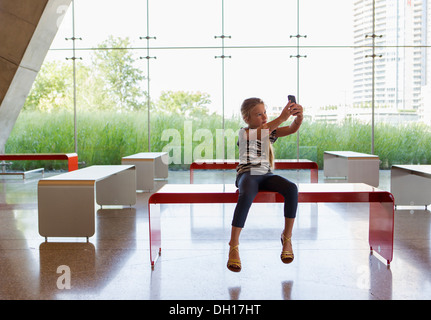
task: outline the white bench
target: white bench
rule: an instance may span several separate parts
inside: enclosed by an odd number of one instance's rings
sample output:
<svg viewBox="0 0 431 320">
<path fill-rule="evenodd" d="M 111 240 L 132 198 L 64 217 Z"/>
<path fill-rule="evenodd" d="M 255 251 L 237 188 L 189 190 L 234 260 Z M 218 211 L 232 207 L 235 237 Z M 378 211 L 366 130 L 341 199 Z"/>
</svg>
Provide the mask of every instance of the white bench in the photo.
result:
<svg viewBox="0 0 431 320">
<path fill-rule="evenodd" d="M 426 209 L 431 202 L 431 165 L 393 165 L 391 168 L 391 192 L 395 198 L 395 205 L 424 205 Z"/>
<path fill-rule="evenodd" d="M 364 183 L 375 187 L 379 187 L 379 169 L 380 161 L 378 156 L 368 154 L 349 151 L 324 151 L 324 176 L 328 178 L 335 178 L 347 180 L 348 183 Z"/>
<path fill-rule="evenodd" d="M 146 190 L 150 191 L 154 189 L 154 179 L 158 178 L 165 179 L 168 177 L 168 152 L 143 152 L 128 156 L 122 158 L 122 164 L 127 165 L 134 165 L 136 168 L 136 177 L 137 181 L 136 186 L 137 190 Z"/>
<path fill-rule="evenodd" d="M 105 166 L 93 166 L 42 179 L 38 182 L 38 212 L 39 234 L 44 237 L 91 237 L 95 232 L 96 201 L 98 205 L 126 205 L 131 206 L 136 204 L 136 180 L 135 167 L 130 165 L 107 165 Z"/>
</svg>

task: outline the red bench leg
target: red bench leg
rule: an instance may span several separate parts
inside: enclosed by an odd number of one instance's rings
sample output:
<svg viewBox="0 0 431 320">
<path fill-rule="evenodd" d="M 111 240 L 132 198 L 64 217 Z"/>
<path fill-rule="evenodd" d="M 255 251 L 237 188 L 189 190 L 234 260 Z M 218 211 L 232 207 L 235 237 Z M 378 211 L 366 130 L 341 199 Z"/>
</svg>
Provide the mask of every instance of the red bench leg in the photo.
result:
<svg viewBox="0 0 431 320">
<path fill-rule="evenodd" d="M 149 203 L 148 207 L 149 223 L 149 229 L 150 255 L 151 265 L 153 268 L 158 257 L 161 253 L 161 234 L 160 211 L 160 204 L 153 204 Z"/>
<path fill-rule="evenodd" d="M 73 171 L 78 169 L 78 156 L 72 156 L 68 158 L 68 172 Z"/>
<path fill-rule="evenodd" d="M 310 169 L 310 173 L 311 175 L 310 177 L 311 183 L 318 183 L 318 169 Z"/>
<path fill-rule="evenodd" d="M 393 258 L 393 249 L 394 227 L 394 202 L 371 202 L 370 205 L 369 230 L 369 244 L 371 250 L 376 252 L 386 260 L 388 265 L 389 265 Z"/>
</svg>

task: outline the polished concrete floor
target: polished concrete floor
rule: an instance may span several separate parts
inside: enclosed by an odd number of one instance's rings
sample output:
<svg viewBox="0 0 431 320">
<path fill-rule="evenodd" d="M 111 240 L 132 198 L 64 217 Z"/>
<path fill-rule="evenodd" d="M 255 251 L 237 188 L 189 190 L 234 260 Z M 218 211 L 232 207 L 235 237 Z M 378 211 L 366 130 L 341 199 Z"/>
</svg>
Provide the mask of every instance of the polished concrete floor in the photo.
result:
<svg viewBox="0 0 431 320">
<path fill-rule="evenodd" d="M 162 254 L 152 271 L 149 257 L 147 201 L 150 193 L 139 193 L 136 207 L 98 209 L 96 219 L 96 234 L 88 240 L 64 238 L 46 240 L 38 234 L 37 193 L 38 176 L 24 180 L 17 178 L 0 178 L 0 299 L 188 299 L 201 300 L 238 299 L 265 300 L 300 299 L 431 299 L 430 212 L 422 208 L 400 208 L 395 213 L 395 241 L 394 258 L 389 268 L 377 255 L 370 255 L 368 244 L 368 204 L 300 204 L 293 237 L 295 257 L 293 264 L 285 265 L 280 260 L 281 243 L 279 238 L 283 222 L 281 204 L 254 204 L 241 237 L 240 250 L 243 269 L 240 273 L 231 273 L 226 267 L 233 204 L 217 205 L 163 205 L 162 210 Z M 232 172 L 206 171 L 195 173 L 195 183 L 232 183 L 234 176 Z M 158 186 L 168 183 L 189 183 L 188 171 L 170 171 L 168 181 L 158 182 Z M 278 172 L 297 182 L 309 182 L 308 172 L 288 172 Z M 381 189 L 389 190 L 389 171 L 380 171 Z M 326 183 L 322 179 L 323 172 L 319 172 L 319 183 Z"/>
</svg>

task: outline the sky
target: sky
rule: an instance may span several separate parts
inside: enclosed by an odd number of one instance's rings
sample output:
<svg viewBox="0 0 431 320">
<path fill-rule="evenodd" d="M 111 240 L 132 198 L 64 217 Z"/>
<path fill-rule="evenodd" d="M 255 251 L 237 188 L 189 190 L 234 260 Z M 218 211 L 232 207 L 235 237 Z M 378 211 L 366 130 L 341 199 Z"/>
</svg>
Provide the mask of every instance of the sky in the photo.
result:
<svg viewBox="0 0 431 320">
<path fill-rule="evenodd" d="M 269 108 L 283 106 L 287 101 L 287 94 L 297 95 L 300 104 L 309 110 L 331 104 L 350 104 L 352 87 L 353 61 L 352 0 L 300 0 L 299 33 L 308 37 L 300 39 L 300 54 L 307 57 L 289 58 L 298 54 L 295 46 L 298 40 L 289 36 L 298 34 L 297 1 L 275 0 L 224 0 L 224 35 L 232 37 L 225 39 L 225 55 L 232 57 L 224 59 L 224 102 L 226 115 L 238 113 L 241 102 L 252 95 L 263 99 Z M 220 47 L 222 40 L 214 37 L 222 35 L 221 23 L 222 19 L 221 0 L 149 0 L 149 34 L 157 38 L 149 42 L 152 48 L 149 55 L 157 58 L 150 60 L 150 91 L 152 99 L 156 99 L 163 90 L 201 91 L 211 94 L 212 110 L 222 113 L 222 59 L 215 59 L 222 54 Z M 75 0 L 75 36 L 83 39 L 75 41 L 77 48 L 92 48 L 112 35 L 130 38 L 132 45 L 140 49 L 135 50 L 136 63 L 147 75 L 147 60 L 138 58 L 146 55 L 146 41 L 138 38 L 147 35 L 147 2 L 143 0 Z M 51 49 L 72 48 L 72 42 L 63 39 L 72 36 L 72 6 L 67 11 Z M 70 55 L 70 51 L 52 50 L 46 59 L 63 59 Z M 87 51 L 78 50 L 76 56 L 82 57 L 84 63 L 89 62 Z M 255 46 L 289 46 L 285 48 L 246 48 Z M 169 47 L 173 50 L 162 50 Z"/>
</svg>

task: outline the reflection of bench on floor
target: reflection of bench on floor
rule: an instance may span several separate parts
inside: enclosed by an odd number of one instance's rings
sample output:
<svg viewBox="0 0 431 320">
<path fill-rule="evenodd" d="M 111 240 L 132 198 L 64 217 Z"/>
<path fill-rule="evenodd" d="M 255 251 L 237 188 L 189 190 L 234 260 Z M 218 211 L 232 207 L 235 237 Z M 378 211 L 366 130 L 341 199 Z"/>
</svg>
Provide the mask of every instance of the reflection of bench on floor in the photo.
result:
<svg viewBox="0 0 431 320">
<path fill-rule="evenodd" d="M 300 170 L 309 169 L 311 174 L 310 179 L 312 183 L 318 183 L 318 167 L 317 163 L 306 159 L 276 159 L 274 162 L 274 170 L 296 169 Z M 230 159 L 223 160 L 219 159 L 201 160 L 194 162 L 190 165 L 190 183 L 193 183 L 194 174 L 194 170 L 215 170 L 236 169 L 238 164 L 238 160 Z"/>
<path fill-rule="evenodd" d="M 393 253 L 394 209 L 394 199 L 391 193 L 373 187 L 362 183 L 322 184 L 310 183 L 312 184 L 299 184 L 299 202 L 307 203 L 354 202 L 361 202 L 370 203 L 369 228 L 369 241 L 370 249 L 376 251 L 386 260 L 388 264 L 392 261 Z M 149 217 L 150 251 L 150 257 L 151 265 L 154 266 L 158 255 L 161 251 L 161 221 L 160 204 L 203 203 L 236 203 L 238 198 L 237 188 L 233 185 L 215 184 L 167 184 L 157 192 L 150 196 L 148 203 Z M 262 191 L 255 197 L 254 203 L 267 203 L 284 202 L 284 198 L 276 192 Z"/>
<path fill-rule="evenodd" d="M 78 155 L 75 153 L 39 153 L 37 154 L 0 154 L 0 161 L 3 161 L 0 164 L 3 168 L 1 175 L 22 175 L 24 179 L 28 174 L 39 172 L 44 172 L 44 169 L 42 168 L 35 169 L 23 172 L 5 172 L 5 166 L 11 164 L 4 161 L 18 161 L 25 160 L 29 161 L 50 160 L 68 160 L 68 171 L 78 170 Z"/>
<path fill-rule="evenodd" d="M 377 187 L 379 186 L 379 169 L 380 161 L 378 156 L 368 154 L 349 151 L 324 151 L 324 177 L 339 178 L 345 179 L 349 183 L 365 183 Z"/>
<path fill-rule="evenodd" d="M 395 198 L 395 205 L 408 205 L 412 206 L 417 205 L 424 205 L 426 209 L 431 202 L 431 165 L 393 165 L 391 169 L 391 192 Z"/>
<path fill-rule="evenodd" d="M 136 182 L 135 167 L 128 165 L 108 165 L 104 166 L 93 166 L 39 180 L 38 186 L 38 206 L 39 232 L 42 237 L 91 237 L 95 231 L 96 200 L 98 205 L 126 205 L 131 206 L 136 203 Z"/>
</svg>

